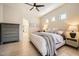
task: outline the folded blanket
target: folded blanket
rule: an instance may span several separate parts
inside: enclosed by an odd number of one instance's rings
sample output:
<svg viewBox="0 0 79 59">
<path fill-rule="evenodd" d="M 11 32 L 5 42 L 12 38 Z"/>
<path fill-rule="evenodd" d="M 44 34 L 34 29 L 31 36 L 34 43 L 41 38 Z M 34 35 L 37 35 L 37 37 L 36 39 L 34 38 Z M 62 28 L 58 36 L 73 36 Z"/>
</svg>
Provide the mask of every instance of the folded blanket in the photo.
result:
<svg viewBox="0 0 79 59">
<path fill-rule="evenodd" d="M 35 33 L 41 36 L 46 40 L 47 46 L 46 45 L 47 49 L 47 56 L 51 56 L 56 55 L 56 45 L 53 37 L 50 33 L 40 32 L 39 33 Z"/>
<path fill-rule="evenodd" d="M 52 33 L 54 39 L 56 44 L 58 44 L 62 42 L 63 42 L 63 37 L 60 35 Z"/>
</svg>

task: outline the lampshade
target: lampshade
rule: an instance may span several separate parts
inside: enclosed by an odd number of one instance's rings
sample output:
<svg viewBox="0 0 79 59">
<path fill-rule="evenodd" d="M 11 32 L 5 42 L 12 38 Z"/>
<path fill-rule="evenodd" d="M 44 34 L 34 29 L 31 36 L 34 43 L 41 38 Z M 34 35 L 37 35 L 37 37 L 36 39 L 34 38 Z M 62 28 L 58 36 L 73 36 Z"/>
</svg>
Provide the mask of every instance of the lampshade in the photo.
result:
<svg viewBox="0 0 79 59">
<path fill-rule="evenodd" d="M 43 30 L 45 30 L 45 32 L 48 28 L 48 24 L 46 24 L 43 26 Z"/>
<path fill-rule="evenodd" d="M 76 25 L 70 25 L 68 29 L 70 31 L 78 31 L 78 26 Z"/>
<path fill-rule="evenodd" d="M 50 20 L 46 19 L 45 24 L 43 26 L 43 30 L 46 31 L 47 31 L 48 27 L 49 21 Z"/>
</svg>

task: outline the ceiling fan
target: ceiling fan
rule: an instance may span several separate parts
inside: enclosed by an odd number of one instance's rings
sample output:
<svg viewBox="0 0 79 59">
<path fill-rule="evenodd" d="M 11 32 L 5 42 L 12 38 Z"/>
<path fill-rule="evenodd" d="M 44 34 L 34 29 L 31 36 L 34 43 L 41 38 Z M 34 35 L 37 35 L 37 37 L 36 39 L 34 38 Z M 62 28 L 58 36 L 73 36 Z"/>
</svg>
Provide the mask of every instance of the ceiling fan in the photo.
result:
<svg viewBox="0 0 79 59">
<path fill-rule="evenodd" d="M 31 4 L 27 3 L 24 3 L 33 7 L 30 9 L 29 8 L 30 12 L 34 7 L 37 11 L 41 11 L 37 8 L 40 7 L 44 7 L 44 5 L 38 5 L 35 3 Z"/>
</svg>

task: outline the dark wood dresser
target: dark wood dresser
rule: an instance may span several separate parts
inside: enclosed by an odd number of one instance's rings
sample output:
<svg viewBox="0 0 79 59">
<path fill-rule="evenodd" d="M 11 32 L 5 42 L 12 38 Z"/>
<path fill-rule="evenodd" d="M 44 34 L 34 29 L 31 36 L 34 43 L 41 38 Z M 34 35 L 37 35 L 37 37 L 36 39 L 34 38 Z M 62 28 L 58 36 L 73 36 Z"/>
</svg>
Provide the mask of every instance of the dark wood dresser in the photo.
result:
<svg viewBox="0 0 79 59">
<path fill-rule="evenodd" d="M 5 23 L 0 23 L 0 44 L 8 43 L 12 42 L 19 41 L 19 24 L 15 24 Z"/>
</svg>

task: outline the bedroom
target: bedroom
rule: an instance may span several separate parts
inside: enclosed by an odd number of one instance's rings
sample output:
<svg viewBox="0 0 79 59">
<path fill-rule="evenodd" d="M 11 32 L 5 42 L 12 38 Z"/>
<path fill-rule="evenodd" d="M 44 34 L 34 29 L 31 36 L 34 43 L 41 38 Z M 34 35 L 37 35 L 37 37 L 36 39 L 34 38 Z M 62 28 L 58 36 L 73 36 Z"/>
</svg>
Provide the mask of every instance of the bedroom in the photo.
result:
<svg viewBox="0 0 79 59">
<path fill-rule="evenodd" d="M 0 15 L 1 17 L 0 22 L 3 23 L 8 23 L 19 24 L 19 42 L 17 42 L 6 44 L 1 44 L 0 47 L 0 53 L 1 51 L 0 55 L 25 55 L 25 56 L 29 55 L 27 56 L 31 55 L 31 56 L 35 55 L 36 56 L 41 54 L 34 48 L 34 44 L 33 46 L 30 42 L 29 44 L 30 38 L 29 40 L 31 33 L 38 32 L 38 34 L 40 30 L 40 32 L 44 32 L 45 35 L 48 35 L 45 33 L 50 33 L 48 32 L 54 33 L 58 35 L 60 34 L 58 33 L 64 33 L 65 37 L 66 36 L 65 38 L 69 40 L 71 39 L 70 43 L 69 41 L 67 41 L 67 42 L 68 45 L 70 44 L 70 46 L 63 46 L 65 44 L 67 43 L 61 44 L 63 45 L 62 46 L 62 47 L 61 47 L 58 49 L 59 53 L 58 55 L 60 56 L 61 55 L 70 56 L 77 55 L 78 57 L 79 53 L 79 50 L 75 48 L 73 48 L 73 46 L 79 47 L 77 45 L 78 42 L 77 40 L 79 36 L 78 35 L 78 31 L 79 19 L 78 21 L 79 17 L 79 10 L 78 12 L 79 8 L 78 9 L 79 5 L 78 3 L 68 3 L 70 4 L 66 3 L 68 4 L 59 3 L 61 4 L 57 3 L 36 3 L 39 5 L 43 5 L 45 6 L 38 9 L 41 11 L 37 11 L 35 8 L 30 11 L 28 10 L 33 7 L 26 4 L 8 3 L 2 3 L 4 4 L 0 4 L 0 10 L 1 14 Z M 71 38 L 69 32 L 73 32 L 73 31 L 77 34 L 74 34 L 75 38 Z M 46 53 L 46 50 L 42 51 L 44 50 L 39 50 L 43 52 L 41 53 Z M 40 46 L 43 48 L 41 48 L 38 46 L 41 49 L 47 48 L 44 46 Z M 62 38 L 61 36 L 57 36 L 57 37 L 61 37 Z M 74 54 L 71 52 L 74 51 Z M 76 43 L 73 42 L 77 41 Z M 44 43 L 43 40 L 42 43 Z M 56 52 L 58 53 L 57 50 Z M 37 43 L 39 43 L 38 41 Z M 71 45 L 72 47 L 70 47 Z"/>
</svg>

